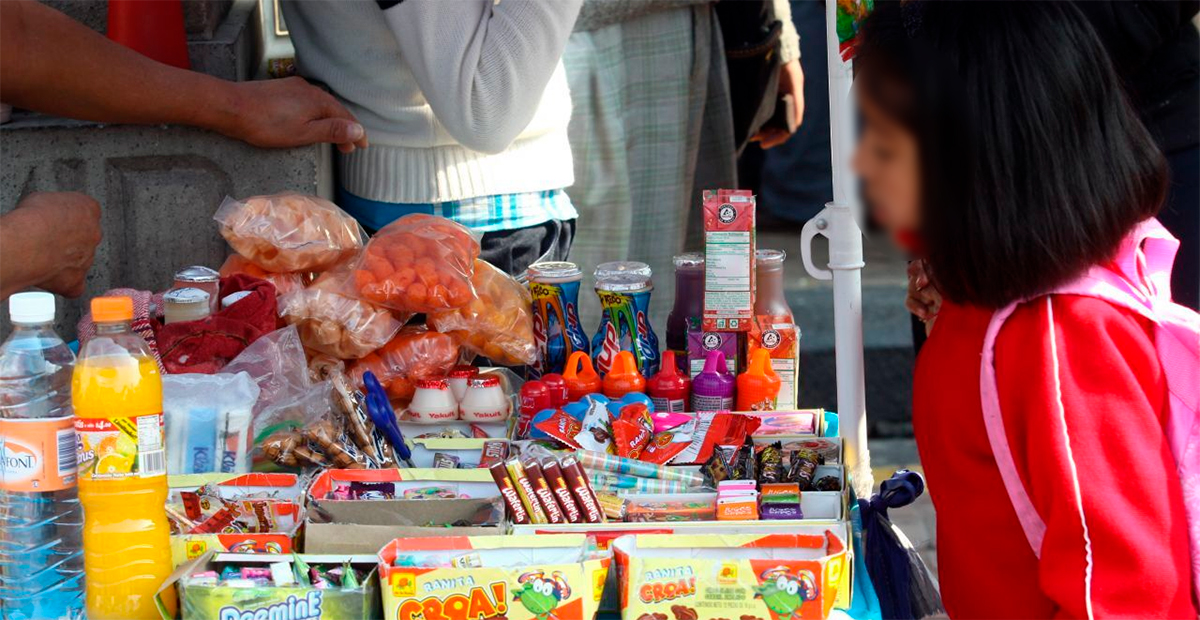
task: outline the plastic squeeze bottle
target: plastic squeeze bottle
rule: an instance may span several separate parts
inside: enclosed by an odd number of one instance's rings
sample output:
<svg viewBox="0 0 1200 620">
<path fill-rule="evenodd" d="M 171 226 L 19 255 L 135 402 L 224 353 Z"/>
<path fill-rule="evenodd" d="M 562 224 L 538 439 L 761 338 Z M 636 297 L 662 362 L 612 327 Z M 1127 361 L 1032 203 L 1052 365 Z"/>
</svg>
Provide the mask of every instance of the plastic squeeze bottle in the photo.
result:
<svg viewBox="0 0 1200 620">
<path fill-rule="evenodd" d="M 737 377 L 737 387 L 736 410 L 741 412 L 752 411 L 773 411 L 781 386 L 781 379 L 774 371 L 769 351 L 761 348 L 753 352 L 747 370 Z"/>
<path fill-rule="evenodd" d="M 590 394 L 599 393 L 602 389 L 602 382 L 600 376 L 594 369 L 591 358 L 586 352 L 576 351 L 569 357 L 562 375 L 566 386 L 568 402 L 575 402 Z"/>
<path fill-rule="evenodd" d="M 83 538 L 87 616 L 92 620 L 112 618 L 147 619 L 160 617 L 153 599 L 159 587 L 172 570 L 168 523 L 163 508 L 167 495 L 163 417 L 162 384 L 157 364 L 144 340 L 132 331 L 133 305 L 129 297 L 101 297 L 92 300 L 91 311 L 97 334 L 83 346 L 73 375 L 72 392 L 80 448 L 79 493 L 85 516 Z M 169 609 L 175 607 L 174 593 L 167 591 Z"/>
<path fill-rule="evenodd" d="M 651 398 L 656 412 L 685 412 L 689 404 L 690 380 L 680 372 L 675 362 L 675 351 L 667 350 L 663 355 L 663 361 L 660 372 L 647 380 L 647 393 Z"/>
<path fill-rule="evenodd" d="M 628 351 L 619 351 L 615 358 L 612 367 L 603 380 L 603 394 L 610 399 L 619 399 L 630 393 L 644 393 L 646 386 L 646 380 L 639 372 L 637 368 L 637 361 L 632 353 Z"/>
<path fill-rule="evenodd" d="M 0 516 L 0 612 L 2 618 L 78 618 L 84 613 L 84 590 L 82 544 L 83 514 L 77 495 L 76 438 L 70 400 L 71 373 L 76 357 L 54 330 L 55 300 L 51 293 L 35 292 L 15 294 L 8 299 L 13 332 L 0 348 Z"/>
<path fill-rule="evenodd" d="M 730 411 L 734 403 L 735 378 L 727 369 L 724 352 L 718 350 L 708 351 L 703 370 L 694 379 L 692 383 L 692 411 L 700 412 Z"/>
</svg>

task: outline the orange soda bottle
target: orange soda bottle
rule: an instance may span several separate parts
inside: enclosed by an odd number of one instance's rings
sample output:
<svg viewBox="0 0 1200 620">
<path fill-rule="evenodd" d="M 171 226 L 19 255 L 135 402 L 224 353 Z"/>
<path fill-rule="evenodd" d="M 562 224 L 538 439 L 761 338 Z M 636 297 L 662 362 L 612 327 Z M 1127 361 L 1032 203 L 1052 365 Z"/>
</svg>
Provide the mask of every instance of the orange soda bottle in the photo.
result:
<svg viewBox="0 0 1200 620">
<path fill-rule="evenodd" d="M 770 352 L 764 349 L 757 349 L 752 355 L 747 370 L 737 377 L 737 393 L 735 410 L 740 412 L 751 411 L 769 411 L 774 410 L 781 386 L 781 380 L 772 367 Z"/>
<path fill-rule="evenodd" d="M 154 599 L 158 589 L 172 571 L 168 522 L 164 510 L 167 488 L 161 377 L 156 362 L 146 342 L 132 330 L 133 306 L 129 297 L 99 297 L 90 304 L 97 334 L 82 347 L 72 380 L 72 395 L 76 418 L 75 425 L 80 446 L 79 495 L 85 513 L 83 537 L 87 616 L 92 620 L 160 618 Z M 174 592 L 166 592 L 168 608 L 175 606 Z"/>
</svg>

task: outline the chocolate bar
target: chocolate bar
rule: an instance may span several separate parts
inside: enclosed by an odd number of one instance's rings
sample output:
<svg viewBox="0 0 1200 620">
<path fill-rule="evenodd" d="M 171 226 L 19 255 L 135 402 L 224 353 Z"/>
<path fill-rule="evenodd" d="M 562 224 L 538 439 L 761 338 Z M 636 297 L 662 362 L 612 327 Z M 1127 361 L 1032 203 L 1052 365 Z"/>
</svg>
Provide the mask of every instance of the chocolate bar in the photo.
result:
<svg viewBox="0 0 1200 620">
<path fill-rule="evenodd" d="M 537 497 L 532 484 L 519 459 L 514 457 L 504 461 L 521 499 L 529 512 L 530 521 L 534 524 L 544 524 L 549 522 L 548 518 Z"/>
<path fill-rule="evenodd" d="M 566 522 L 574 524 L 583 521 L 583 515 L 571 492 L 563 475 L 559 464 L 555 459 L 548 457 L 542 460 L 541 467 L 543 476 L 552 491 L 562 510 Z"/>
<path fill-rule="evenodd" d="M 524 506 L 515 485 L 511 479 L 504 462 L 500 461 L 495 463 L 488 468 L 511 515 L 514 524 L 526 524 L 530 523 L 529 513 Z"/>
<path fill-rule="evenodd" d="M 563 523 L 565 518 L 543 474 L 540 464 L 534 459 L 530 458 L 523 462 L 523 466 L 533 488 L 535 496 L 543 508 L 550 523 Z"/>
<path fill-rule="evenodd" d="M 569 455 L 563 458 L 560 463 L 561 470 L 568 486 L 583 512 L 584 520 L 589 523 L 601 523 L 605 521 L 604 513 L 601 509 L 597 498 L 582 467 L 574 456 Z"/>
</svg>

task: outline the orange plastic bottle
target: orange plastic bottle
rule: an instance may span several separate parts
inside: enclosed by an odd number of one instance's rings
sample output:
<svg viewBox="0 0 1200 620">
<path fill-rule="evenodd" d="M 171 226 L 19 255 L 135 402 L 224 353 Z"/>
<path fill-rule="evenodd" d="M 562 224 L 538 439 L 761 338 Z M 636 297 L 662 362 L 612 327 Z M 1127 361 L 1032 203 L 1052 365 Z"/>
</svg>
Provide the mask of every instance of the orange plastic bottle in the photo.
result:
<svg viewBox="0 0 1200 620">
<path fill-rule="evenodd" d="M 772 367 L 769 350 L 759 349 L 752 354 L 747 370 L 737 377 L 737 390 L 735 410 L 740 412 L 753 411 L 769 411 L 774 410 L 781 386 L 781 380 Z"/>
<path fill-rule="evenodd" d="M 574 402 L 587 395 L 600 392 L 602 388 L 601 379 L 594 369 L 590 356 L 582 351 L 576 351 L 569 356 L 562 376 L 567 388 L 568 402 Z"/>
<path fill-rule="evenodd" d="M 645 392 L 646 380 L 637 369 L 637 360 L 630 351 L 619 351 L 615 357 L 612 367 L 602 381 L 604 396 L 613 399 L 619 399 L 627 394 L 636 392 L 641 393 Z"/>
<path fill-rule="evenodd" d="M 83 537 L 87 616 L 92 620 L 113 618 L 146 619 L 161 617 L 154 602 L 155 593 L 172 570 L 168 523 L 163 509 L 167 496 L 161 376 L 146 342 L 131 329 L 133 306 L 129 297 L 103 297 L 92 300 L 91 311 L 97 334 L 83 346 L 73 374 L 72 389 L 76 431 L 82 449 L 79 464 L 79 494 L 85 516 Z M 175 607 L 174 592 L 167 592 L 169 608 Z"/>
</svg>

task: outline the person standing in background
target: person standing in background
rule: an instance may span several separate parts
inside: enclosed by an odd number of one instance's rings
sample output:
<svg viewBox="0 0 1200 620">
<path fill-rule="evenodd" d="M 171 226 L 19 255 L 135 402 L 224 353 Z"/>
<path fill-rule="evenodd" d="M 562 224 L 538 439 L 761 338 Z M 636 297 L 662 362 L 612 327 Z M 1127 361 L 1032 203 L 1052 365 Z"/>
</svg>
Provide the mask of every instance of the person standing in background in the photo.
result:
<svg viewBox="0 0 1200 620">
<path fill-rule="evenodd" d="M 482 258 L 514 275 L 539 259 L 566 259 L 574 233 L 576 212 L 564 189 L 573 183 L 572 155 L 566 132 L 572 106 L 561 56 L 582 0 L 509 0 L 497 3 L 492 0 L 387 0 L 371 1 L 289 0 L 282 5 L 296 52 L 298 73 L 324 83 L 361 119 L 372 136 L 372 149 L 337 158 L 338 204 L 373 231 L 407 214 L 422 213 L 444 216 L 482 233 Z"/>
<path fill-rule="evenodd" d="M 572 259 L 589 273 L 599 262 L 629 259 L 648 263 L 655 273 L 656 299 L 669 301 L 673 295 L 672 256 L 685 250 L 691 216 L 698 211 L 701 189 L 737 186 L 736 153 L 730 91 L 721 32 L 711 0 L 585 0 L 564 55 L 574 108 L 570 125 L 576 184 L 567 190 L 588 233 L 574 243 Z M 779 92 L 794 93 L 798 100 L 797 115 L 803 111 L 803 76 L 799 64 L 799 46 L 785 0 L 769 0 L 768 7 L 783 24 L 777 51 L 780 57 Z M 599 318 L 599 307 L 594 295 L 581 296 L 581 312 L 587 325 Z M 670 304 L 660 300 L 652 310 L 651 324 L 663 324 Z M 774 144 L 787 137 L 763 132 L 758 137 Z"/>
</svg>

